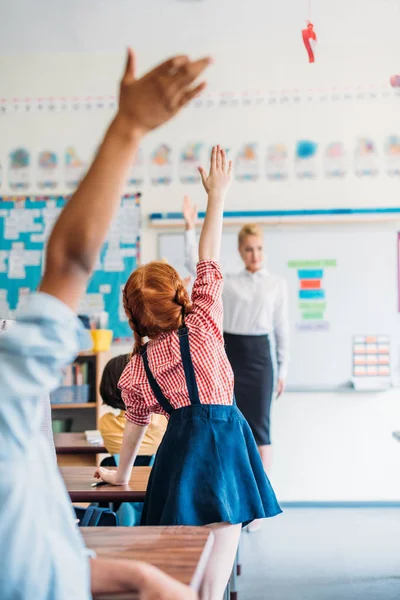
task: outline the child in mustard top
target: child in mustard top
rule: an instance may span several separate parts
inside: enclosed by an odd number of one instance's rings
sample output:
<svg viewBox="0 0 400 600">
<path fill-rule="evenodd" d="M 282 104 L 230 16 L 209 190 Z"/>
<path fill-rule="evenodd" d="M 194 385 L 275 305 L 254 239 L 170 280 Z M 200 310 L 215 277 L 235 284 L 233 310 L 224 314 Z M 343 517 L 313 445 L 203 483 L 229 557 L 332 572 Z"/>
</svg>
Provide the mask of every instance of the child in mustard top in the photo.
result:
<svg viewBox="0 0 400 600">
<path fill-rule="evenodd" d="M 129 355 L 120 355 L 111 359 L 106 365 L 103 372 L 100 387 L 100 394 L 104 404 L 116 410 L 119 410 L 119 415 L 114 412 L 108 412 L 101 417 L 99 424 L 99 428 L 106 448 L 109 453 L 113 455 L 119 455 L 121 450 L 122 440 L 126 422 L 125 413 L 126 408 L 122 398 L 121 392 L 118 386 L 118 382 L 123 372 L 129 361 Z M 140 447 L 135 463 L 136 466 L 147 466 L 160 445 L 167 426 L 167 419 L 162 415 L 153 414 Z"/>
</svg>

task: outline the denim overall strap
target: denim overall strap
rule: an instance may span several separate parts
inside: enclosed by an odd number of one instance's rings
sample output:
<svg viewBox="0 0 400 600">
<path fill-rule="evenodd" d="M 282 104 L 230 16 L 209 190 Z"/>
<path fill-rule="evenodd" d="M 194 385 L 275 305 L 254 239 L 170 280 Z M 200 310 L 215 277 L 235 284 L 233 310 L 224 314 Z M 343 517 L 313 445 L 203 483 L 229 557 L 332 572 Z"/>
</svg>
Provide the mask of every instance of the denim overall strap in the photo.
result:
<svg viewBox="0 0 400 600">
<path fill-rule="evenodd" d="M 174 409 L 173 408 L 167 399 L 163 394 L 160 387 L 151 372 L 148 361 L 147 352 L 147 343 L 141 350 L 141 354 L 143 361 L 146 374 L 150 385 L 153 392 L 156 397 L 157 401 L 167 414 L 171 415 Z"/>
<path fill-rule="evenodd" d="M 190 351 L 189 338 L 189 331 L 187 327 L 183 326 L 178 331 L 181 355 L 189 397 L 191 404 L 201 404 L 199 397 L 198 389 L 193 365 Z"/>
</svg>

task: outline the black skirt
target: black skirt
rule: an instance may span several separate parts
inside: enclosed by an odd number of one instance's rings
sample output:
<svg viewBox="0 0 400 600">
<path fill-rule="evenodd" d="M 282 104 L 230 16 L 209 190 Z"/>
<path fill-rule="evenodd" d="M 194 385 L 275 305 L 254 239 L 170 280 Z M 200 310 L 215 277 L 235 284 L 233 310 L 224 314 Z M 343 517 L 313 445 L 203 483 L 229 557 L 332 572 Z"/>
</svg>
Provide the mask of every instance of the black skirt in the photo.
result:
<svg viewBox="0 0 400 600">
<path fill-rule="evenodd" d="M 239 335 L 224 333 L 227 355 L 233 369 L 235 380 L 234 390 L 238 407 L 248 422 L 255 438 L 257 445 L 271 445 L 270 434 L 270 410 L 273 391 L 273 367 L 268 335 Z"/>
</svg>

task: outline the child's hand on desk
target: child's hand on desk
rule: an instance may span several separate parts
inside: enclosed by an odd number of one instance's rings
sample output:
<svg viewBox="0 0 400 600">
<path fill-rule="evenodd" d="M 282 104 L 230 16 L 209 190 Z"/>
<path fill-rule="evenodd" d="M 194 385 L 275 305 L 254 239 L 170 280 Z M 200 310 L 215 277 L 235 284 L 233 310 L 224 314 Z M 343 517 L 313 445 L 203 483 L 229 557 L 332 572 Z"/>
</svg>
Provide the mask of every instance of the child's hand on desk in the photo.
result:
<svg viewBox="0 0 400 600">
<path fill-rule="evenodd" d="M 158 569 L 148 564 L 144 565 L 145 577 L 145 582 L 140 595 L 141 600 L 198 600 L 198 595 L 194 590 L 170 577 Z"/>
<path fill-rule="evenodd" d="M 98 467 L 95 471 L 94 476 L 96 479 L 100 479 L 103 481 L 112 485 L 124 485 L 128 483 L 128 481 L 123 481 L 119 479 L 119 475 L 117 470 L 110 470 L 102 467 Z"/>
</svg>

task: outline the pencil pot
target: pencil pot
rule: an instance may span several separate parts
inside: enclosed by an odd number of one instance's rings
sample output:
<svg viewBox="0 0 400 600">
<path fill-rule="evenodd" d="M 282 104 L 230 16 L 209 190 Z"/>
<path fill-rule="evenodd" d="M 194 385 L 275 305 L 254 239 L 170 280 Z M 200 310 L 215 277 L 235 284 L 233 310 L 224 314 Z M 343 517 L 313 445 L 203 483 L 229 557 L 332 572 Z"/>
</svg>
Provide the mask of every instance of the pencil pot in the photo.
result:
<svg viewBox="0 0 400 600">
<path fill-rule="evenodd" d="M 93 352 L 97 352 L 108 351 L 111 345 L 113 334 L 113 330 L 101 329 L 97 329 L 95 330 L 91 330 L 91 334 L 93 345 Z"/>
</svg>

